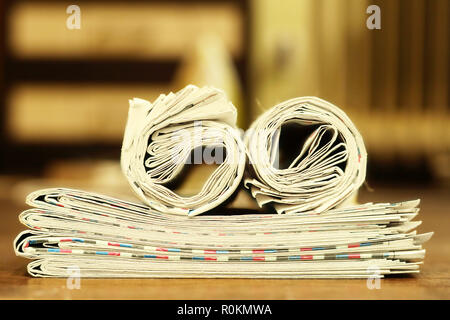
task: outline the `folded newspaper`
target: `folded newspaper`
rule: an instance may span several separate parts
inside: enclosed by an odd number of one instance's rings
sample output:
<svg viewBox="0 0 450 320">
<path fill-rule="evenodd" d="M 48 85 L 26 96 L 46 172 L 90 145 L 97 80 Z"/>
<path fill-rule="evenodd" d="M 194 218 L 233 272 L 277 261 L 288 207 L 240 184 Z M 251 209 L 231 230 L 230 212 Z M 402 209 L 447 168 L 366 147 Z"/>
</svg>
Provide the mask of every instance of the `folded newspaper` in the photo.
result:
<svg viewBox="0 0 450 320">
<path fill-rule="evenodd" d="M 141 99 L 130 100 L 130 108 L 123 141 L 121 157 L 122 169 L 132 188 L 140 199 L 150 207 L 161 212 L 194 216 L 216 207 L 233 194 L 241 181 L 245 166 L 245 148 L 236 126 L 237 114 L 236 110 L 223 91 L 209 87 L 200 88 L 190 85 L 175 94 L 160 95 L 153 104 Z M 207 180 L 199 193 L 190 197 L 180 196 L 165 185 L 175 179 L 181 172 L 186 163 L 202 163 L 204 159 L 208 163 L 214 162 L 219 165 Z M 207 148 L 209 152 L 205 152 L 200 148 Z M 194 160 L 189 156 L 194 152 Z"/>
<path fill-rule="evenodd" d="M 29 195 L 25 202 L 33 208 L 21 213 L 18 220 L 30 229 L 20 233 L 14 241 L 15 254 L 34 260 L 28 264 L 28 274 L 38 277 L 69 277 L 75 274 L 80 277 L 255 278 L 373 278 L 402 273 L 418 273 L 425 254 L 422 244 L 431 238 L 432 233 L 418 234 L 415 230 L 422 222 L 413 220 L 419 212 L 419 200 L 391 203 L 343 204 L 364 180 L 366 154 L 361 137 L 342 111 L 317 98 L 302 98 L 291 100 L 276 107 L 272 125 L 268 117 L 262 117 L 252 127 L 271 127 L 261 142 L 254 132 L 245 136 L 246 151 L 235 125 L 236 113 L 222 91 L 213 88 L 189 86 L 175 94 L 161 95 L 153 104 L 139 99 L 132 100 L 122 151 L 122 168 L 132 187 L 142 202 L 132 202 L 90 192 L 63 188 L 39 190 Z M 218 167 L 219 173 L 210 177 L 198 197 L 181 198 L 165 184 L 179 175 L 190 151 L 204 145 L 227 149 L 225 158 Z M 302 147 L 304 155 L 294 161 L 288 174 L 270 168 L 266 161 L 276 166 L 271 155 L 279 140 L 279 128 L 284 121 L 295 121 L 305 126 L 315 123 L 320 125 Z M 239 185 L 245 164 L 245 152 L 249 158 L 247 181 L 260 205 L 272 203 L 280 214 L 270 214 L 248 210 L 247 214 L 232 214 L 225 207 L 212 213 L 199 214 L 223 203 Z M 198 120 L 205 131 L 195 138 Z M 296 108 L 285 113 L 283 106 Z M 290 181 L 292 192 L 283 178 Z M 188 130 L 180 136 L 177 130 Z M 257 152 L 253 147 L 262 142 Z M 181 155 L 177 160 L 173 153 Z M 328 137 L 330 142 L 321 142 Z"/>
<path fill-rule="evenodd" d="M 319 212 L 338 206 L 355 194 L 365 179 L 367 154 L 362 138 L 356 128 L 343 111 L 330 103 L 315 97 L 300 97 L 283 102 L 270 109 L 259 117 L 248 130 L 245 137 L 245 141 L 250 161 L 249 177 L 245 178 L 245 185 L 250 188 L 252 194 L 260 206 L 272 203 L 278 213 L 302 213 L 313 210 Z M 311 130 L 303 145 L 297 144 L 297 152 L 291 163 L 287 163 L 287 168 L 280 168 L 280 135 L 282 126 L 295 125 Z"/>
</svg>

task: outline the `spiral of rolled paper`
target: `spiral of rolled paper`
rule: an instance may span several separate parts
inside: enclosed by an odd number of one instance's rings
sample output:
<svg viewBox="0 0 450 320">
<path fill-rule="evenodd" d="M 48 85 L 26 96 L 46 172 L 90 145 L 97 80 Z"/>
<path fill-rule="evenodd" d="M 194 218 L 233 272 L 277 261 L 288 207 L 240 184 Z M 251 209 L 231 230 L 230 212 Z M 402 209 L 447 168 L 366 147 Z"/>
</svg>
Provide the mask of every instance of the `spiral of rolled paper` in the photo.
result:
<svg viewBox="0 0 450 320">
<path fill-rule="evenodd" d="M 332 104 L 316 97 L 299 97 L 278 104 L 261 115 L 252 125 L 247 132 L 244 139 L 247 149 L 249 160 L 249 173 L 245 180 L 245 186 L 249 188 L 260 206 L 267 204 L 272 204 L 278 213 L 295 213 L 314 212 L 319 213 L 343 203 L 353 195 L 365 180 L 367 155 L 362 137 L 354 125 L 344 112 Z M 299 130 L 307 131 L 306 137 L 303 142 L 300 134 L 289 139 L 291 148 L 298 152 L 285 168 L 280 166 L 280 138 L 281 128 L 289 124 L 298 126 Z"/>
<path fill-rule="evenodd" d="M 223 91 L 212 87 L 200 88 L 190 85 L 176 93 L 162 94 L 153 103 L 137 98 L 130 100 L 130 108 L 122 147 L 121 160 L 122 170 L 136 194 L 150 207 L 161 212 L 193 216 L 209 210 L 224 202 L 234 193 L 242 178 L 245 166 L 245 147 L 236 126 L 236 110 Z M 207 179 L 199 193 L 192 196 L 181 196 L 167 185 L 180 175 L 181 170 L 191 159 L 191 153 L 194 153 L 194 162 L 198 160 L 202 163 L 216 162 L 217 167 Z M 200 152 L 200 159 L 196 159 L 196 152 Z"/>
</svg>

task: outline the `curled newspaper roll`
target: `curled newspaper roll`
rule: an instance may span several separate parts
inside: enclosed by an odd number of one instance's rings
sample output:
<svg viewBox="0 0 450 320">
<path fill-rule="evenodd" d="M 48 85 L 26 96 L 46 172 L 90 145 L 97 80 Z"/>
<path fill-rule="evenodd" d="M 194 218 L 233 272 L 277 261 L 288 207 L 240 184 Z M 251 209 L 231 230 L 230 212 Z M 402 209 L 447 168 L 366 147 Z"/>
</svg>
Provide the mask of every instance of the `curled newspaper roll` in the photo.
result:
<svg viewBox="0 0 450 320">
<path fill-rule="evenodd" d="M 138 197 L 150 207 L 161 212 L 194 216 L 218 206 L 233 194 L 242 179 L 245 166 L 245 147 L 236 126 L 237 111 L 224 92 L 212 87 L 199 88 L 191 84 L 176 93 L 162 94 L 152 103 L 145 100 L 135 98 L 130 101 L 130 108 L 122 146 L 121 161 L 122 170 Z M 190 162 L 192 152 L 194 152 L 194 163 L 215 163 L 219 165 L 209 177 L 198 194 L 191 196 L 180 196 L 166 185 L 179 176 L 185 164 Z M 197 156 L 200 151 L 200 160 Z"/>
<path fill-rule="evenodd" d="M 327 101 L 314 97 L 299 97 L 281 103 L 268 110 L 254 122 L 246 133 L 244 140 L 246 145 L 250 164 L 249 176 L 245 178 L 245 186 L 249 188 L 260 206 L 272 203 L 278 213 L 298 213 L 314 211 L 318 213 L 337 206 L 352 196 L 365 180 L 367 155 L 365 147 L 361 136 L 354 125 L 342 110 Z M 305 140 L 302 145 L 300 133 L 290 140 L 299 146 L 294 150 L 287 150 L 295 153 L 293 159 L 287 167 L 280 167 L 280 136 L 281 128 L 287 125 L 295 125 L 299 131 L 307 131 Z"/>
</svg>

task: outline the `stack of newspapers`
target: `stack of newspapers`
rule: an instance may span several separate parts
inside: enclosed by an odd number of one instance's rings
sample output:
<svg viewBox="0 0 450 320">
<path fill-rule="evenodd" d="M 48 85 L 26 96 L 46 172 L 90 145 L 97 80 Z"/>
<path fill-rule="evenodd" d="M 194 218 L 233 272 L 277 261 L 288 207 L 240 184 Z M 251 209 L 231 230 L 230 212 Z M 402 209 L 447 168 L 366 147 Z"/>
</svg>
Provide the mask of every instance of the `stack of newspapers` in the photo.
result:
<svg viewBox="0 0 450 320">
<path fill-rule="evenodd" d="M 14 246 L 16 254 L 34 260 L 28 264 L 28 273 L 41 277 L 68 277 L 77 269 L 80 277 L 255 278 L 365 278 L 404 273 L 417 273 L 426 253 L 421 245 L 432 237 L 432 233 L 418 234 L 415 230 L 422 222 L 413 220 L 419 212 L 419 200 L 385 203 L 356 204 L 352 200 L 365 178 L 367 156 L 362 137 L 344 112 L 326 101 L 313 97 L 296 98 L 278 104 L 260 116 L 245 133 L 236 127 L 236 110 L 223 91 L 210 87 L 199 88 L 190 85 L 178 92 L 160 96 L 154 103 L 136 98 L 130 101 L 130 109 L 122 149 L 121 162 L 122 170 L 137 197 L 133 202 L 85 191 L 61 188 L 39 190 L 29 195 L 26 201 L 32 208 L 20 213 L 19 220 L 29 228 L 15 237 Z M 180 195 L 173 189 L 173 182 L 184 178 L 183 171 L 188 164 L 215 163 L 216 168 L 196 195 Z M 243 186 L 266 211 L 235 214 L 222 205 Z M 301 128 L 289 161 L 280 148 L 283 138 L 280 130 L 288 124 Z"/>
</svg>

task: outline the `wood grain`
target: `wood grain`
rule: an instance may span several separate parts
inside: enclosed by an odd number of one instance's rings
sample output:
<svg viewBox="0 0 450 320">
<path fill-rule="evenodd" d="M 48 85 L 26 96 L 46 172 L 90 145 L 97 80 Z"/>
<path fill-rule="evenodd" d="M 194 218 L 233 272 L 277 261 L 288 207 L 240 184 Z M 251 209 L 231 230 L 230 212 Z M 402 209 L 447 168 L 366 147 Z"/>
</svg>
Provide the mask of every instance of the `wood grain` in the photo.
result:
<svg viewBox="0 0 450 320">
<path fill-rule="evenodd" d="M 264 280 L 242 279 L 90 279 L 82 279 L 80 290 L 70 290 L 66 288 L 66 279 L 42 279 L 30 277 L 26 272 L 27 260 L 14 255 L 12 243 L 17 233 L 24 228 L 17 220 L 17 214 L 26 207 L 3 200 L 0 203 L 2 214 L 2 222 L 0 226 L 0 299 L 7 299 L 450 299 L 450 293 L 450 240 L 448 211 L 450 200 L 448 189 L 387 188 L 375 188 L 375 192 L 361 191 L 360 201 L 382 202 L 421 198 L 421 212 L 418 217 L 423 223 L 418 230 L 422 232 L 435 231 L 435 235 L 425 246 L 427 252 L 425 262 L 419 275 L 397 277 L 382 279 L 380 290 L 368 290 L 365 280 Z"/>
</svg>

